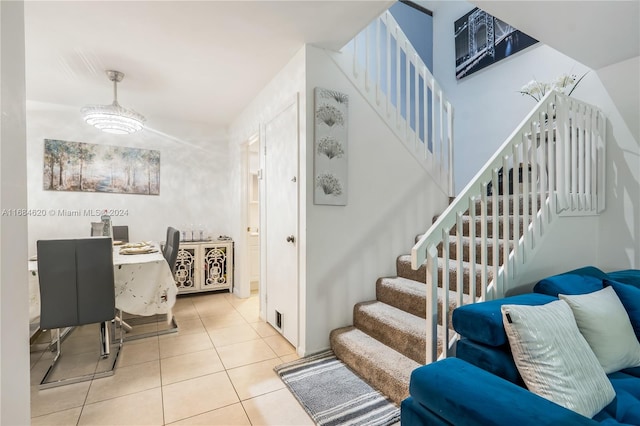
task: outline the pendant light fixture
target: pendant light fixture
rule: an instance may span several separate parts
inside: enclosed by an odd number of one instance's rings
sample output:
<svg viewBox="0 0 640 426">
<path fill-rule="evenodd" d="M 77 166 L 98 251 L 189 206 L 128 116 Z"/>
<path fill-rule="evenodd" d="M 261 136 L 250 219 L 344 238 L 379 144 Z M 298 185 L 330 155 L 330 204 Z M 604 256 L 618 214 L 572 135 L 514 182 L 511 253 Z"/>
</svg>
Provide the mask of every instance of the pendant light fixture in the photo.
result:
<svg viewBox="0 0 640 426">
<path fill-rule="evenodd" d="M 122 72 L 111 70 L 105 72 L 112 83 L 113 81 L 114 95 L 114 99 L 112 104 L 108 105 L 87 105 L 81 109 L 81 113 L 84 120 L 89 124 L 105 132 L 116 134 L 129 134 L 134 133 L 143 129 L 145 118 L 140 114 L 130 109 L 122 107 L 117 101 L 117 83 L 121 82 L 124 76 Z"/>
</svg>

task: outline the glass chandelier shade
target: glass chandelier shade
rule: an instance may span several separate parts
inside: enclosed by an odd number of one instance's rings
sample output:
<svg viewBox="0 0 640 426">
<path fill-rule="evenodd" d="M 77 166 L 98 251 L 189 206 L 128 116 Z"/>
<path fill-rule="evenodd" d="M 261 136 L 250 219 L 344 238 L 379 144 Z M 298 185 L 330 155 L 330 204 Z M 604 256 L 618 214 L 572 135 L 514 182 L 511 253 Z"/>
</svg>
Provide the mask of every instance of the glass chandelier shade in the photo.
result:
<svg viewBox="0 0 640 426">
<path fill-rule="evenodd" d="M 106 72 L 110 81 L 113 81 L 114 87 L 114 99 L 112 104 L 108 105 L 87 105 L 81 109 L 81 113 L 84 120 L 89 124 L 105 132 L 115 134 L 130 134 L 142 130 L 144 127 L 145 117 L 135 111 L 121 106 L 117 101 L 117 83 L 123 80 L 124 74 L 118 71 L 109 70 Z"/>
</svg>

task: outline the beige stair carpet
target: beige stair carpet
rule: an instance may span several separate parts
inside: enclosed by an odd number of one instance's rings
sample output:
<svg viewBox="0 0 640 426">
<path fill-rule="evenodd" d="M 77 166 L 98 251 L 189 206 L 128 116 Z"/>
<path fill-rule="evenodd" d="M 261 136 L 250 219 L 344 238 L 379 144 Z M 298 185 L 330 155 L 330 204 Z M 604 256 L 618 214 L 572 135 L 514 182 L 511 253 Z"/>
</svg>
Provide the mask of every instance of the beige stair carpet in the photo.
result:
<svg viewBox="0 0 640 426">
<path fill-rule="evenodd" d="M 336 356 L 373 386 L 397 404 L 408 396 L 408 385 L 411 372 L 425 362 L 427 332 L 426 319 L 427 292 L 426 285 L 426 263 L 414 271 L 411 267 L 411 256 L 407 254 L 396 257 L 396 277 L 380 277 L 376 283 L 376 300 L 358 303 L 354 307 L 353 326 L 333 330 L 330 335 L 330 345 Z M 475 286 L 475 296 L 480 297 L 483 274 L 486 274 L 486 283 L 492 282 L 493 274 L 493 243 L 488 243 L 486 259 L 481 255 L 480 245 L 477 240 L 482 234 L 482 223 L 479 217 L 473 218 L 467 214 L 462 217 L 461 251 L 463 257 L 461 278 L 465 304 L 470 302 L 470 286 Z M 438 332 L 442 336 L 442 307 L 444 296 L 448 291 L 450 316 L 458 302 L 458 268 L 456 258 L 458 253 L 455 227 L 451 232 L 448 261 L 443 258 L 442 243 L 439 248 L 438 269 Z M 509 216 L 492 216 L 493 202 L 488 198 L 486 234 L 490 239 L 495 228 L 500 239 L 505 233 L 505 221 L 509 228 L 509 236 L 513 239 L 515 225 L 518 235 L 522 235 L 525 225 L 523 215 L 525 201 L 521 195 L 519 200 L 509 197 L 507 204 Z M 498 265 L 502 264 L 504 248 L 501 242 L 498 246 Z M 497 204 L 498 212 L 503 212 L 503 197 L 499 197 Z M 448 276 L 449 289 L 442 289 L 443 276 Z M 475 208 L 477 217 L 483 210 L 479 201 Z M 520 208 L 517 223 L 512 206 Z M 475 231 L 476 241 L 471 242 L 470 229 Z M 437 354 L 442 354 L 442 343 L 438 342 Z M 534 203 L 528 202 L 529 212 L 534 211 Z M 514 246 L 510 242 L 509 251 Z M 470 249 L 475 246 L 475 253 Z"/>
</svg>

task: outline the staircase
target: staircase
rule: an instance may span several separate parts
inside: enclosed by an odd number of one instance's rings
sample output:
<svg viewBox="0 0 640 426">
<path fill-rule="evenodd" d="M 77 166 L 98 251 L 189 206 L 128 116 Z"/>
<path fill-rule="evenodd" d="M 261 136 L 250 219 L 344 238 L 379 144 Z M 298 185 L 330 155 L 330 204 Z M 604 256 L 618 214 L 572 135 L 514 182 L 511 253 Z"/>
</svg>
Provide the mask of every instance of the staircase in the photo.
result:
<svg viewBox="0 0 640 426">
<path fill-rule="evenodd" d="M 408 396 L 408 384 L 411 371 L 426 362 L 426 343 L 427 331 L 425 324 L 427 311 L 426 262 L 416 271 L 411 266 L 411 256 L 406 254 L 398 257 L 396 261 L 397 276 L 379 278 L 376 283 L 376 300 L 359 303 L 354 306 L 353 326 L 332 330 L 330 337 L 331 347 L 338 357 L 373 386 L 397 403 Z M 476 238 L 470 234 L 481 235 L 482 221 L 467 214 L 462 216 L 463 224 L 461 239 L 461 249 L 463 264 L 463 297 L 465 304 L 470 303 L 469 288 L 473 280 L 476 296 L 480 297 L 482 264 L 480 241 L 475 241 L 475 247 L 470 248 L 470 242 Z M 450 287 L 448 298 L 450 314 L 457 305 L 458 295 L 456 287 L 457 279 L 456 256 L 458 252 L 457 242 L 452 241 L 448 252 L 453 254 L 449 261 L 449 267 L 443 268 L 447 264 L 442 257 L 438 259 L 438 275 L 442 276 L 443 271 L 448 271 Z M 502 237 L 504 217 L 498 213 L 497 232 Z M 444 289 L 438 287 L 439 305 L 443 302 Z M 489 220 L 487 232 L 493 234 L 494 222 Z M 442 328 L 442 310 L 438 310 L 438 325 Z M 518 228 L 523 229 L 523 220 L 521 215 Z M 442 244 L 438 248 L 441 256 L 443 248 Z M 441 343 L 438 348 L 438 354 L 442 353 Z M 509 223 L 513 223 L 513 216 L 509 216 Z M 474 257 L 473 268 L 470 255 Z M 478 202 L 477 207 L 479 213 L 480 206 Z M 457 236 L 454 230 L 452 236 Z"/>
<path fill-rule="evenodd" d="M 451 352 L 457 337 L 451 326 L 451 312 L 458 306 L 505 296 L 504 292 L 529 265 L 534 251 L 543 244 L 546 232 L 560 215 L 579 216 L 599 214 L 604 209 L 603 163 L 605 118 L 597 109 L 553 92 L 544 98 L 462 192 L 435 221 L 426 234 L 419 237 L 410 254 L 398 256 L 396 265 L 397 277 L 379 278 L 376 284 L 376 300 L 355 304 L 352 326 L 333 330 L 330 335 L 331 346 L 336 355 L 373 386 L 399 404 L 407 395 L 411 371 L 420 365 L 448 356 Z M 549 123 L 544 119 L 555 107 L 558 112 L 556 124 Z M 515 164 L 531 173 L 512 173 Z M 510 177 L 503 180 L 501 170 L 508 170 Z"/>
<path fill-rule="evenodd" d="M 408 395 L 410 373 L 419 366 L 448 356 L 452 353 L 457 337 L 451 326 L 451 315 L 454 307 L 500 297 L 532 266 L 530 260 L 544 241 L 557 217 L 597 215 L 604 210 L 605 188 L 606 118 L 598 108 L 551 90 L 540 101 L 484 166 L 418 240 L 409 254 L 398 256 L 396 264 L 396 277 L 378 278 L 376 285 L 376 300 L 355 304 L 353 314 L 353 326 L 336 329 L 330 333 L 330 344 L 336 355 L 368 382 L 398 404 Z M 334 59 L 387 124 L 445 192 L 453 192 L 453 110 L 439 87 L 391 16 L 387 12 L 352 41 L 351 55 L 337 54 Z M 420 105 L 412 102 L 408 87 L 424 87 L 424 98 L 433 100 L 423 106 L 426 112 L 421 122 L 419 115 Z M 414 82 L 405 84 L 406 94 L 400 97 L 402 70 L 408 80 L 414 77 Z M 361 64 L 376 64 L 371 70 L 365 66 L 363 71 Z M 394 86 L 398 96 L 390 96 Z M 407 61 L 402 67 L 401 57 Z"/>
</svg>

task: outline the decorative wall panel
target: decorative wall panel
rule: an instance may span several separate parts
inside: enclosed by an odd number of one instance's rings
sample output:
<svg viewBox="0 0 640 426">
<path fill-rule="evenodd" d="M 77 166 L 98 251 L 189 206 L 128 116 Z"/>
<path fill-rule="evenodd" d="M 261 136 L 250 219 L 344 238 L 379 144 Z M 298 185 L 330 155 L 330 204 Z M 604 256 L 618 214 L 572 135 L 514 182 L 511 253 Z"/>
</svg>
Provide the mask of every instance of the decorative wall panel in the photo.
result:
<svg viewBox="0 0 640 426">
<path fill-rule="evenodd" d="M 347 205 L 348 147 L 347 139 L 348 119 L 347 115 L 348 105 L 348 95 L 332 90 L 315 88 L 315 107 L 314 111 L 315 119 L 314 154 L 314 203 L 328 205 Z"/>
</svg>

